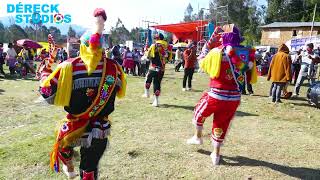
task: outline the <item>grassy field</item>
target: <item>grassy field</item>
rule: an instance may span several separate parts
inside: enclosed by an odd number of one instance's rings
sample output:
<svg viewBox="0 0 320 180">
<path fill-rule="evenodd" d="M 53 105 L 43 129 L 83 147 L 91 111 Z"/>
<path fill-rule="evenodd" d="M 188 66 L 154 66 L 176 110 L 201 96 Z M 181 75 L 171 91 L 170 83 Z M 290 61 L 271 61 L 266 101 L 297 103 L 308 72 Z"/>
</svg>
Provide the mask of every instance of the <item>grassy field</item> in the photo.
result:
<svg viewBox="0 0 320 180">
<path fill-rule="evenodd" d="M 186 140 L 193 135 L 193 126 L 191 122 L 194 107 L 201 96 L 203 90 L 207 89 L 208 77 L 203 74 L 195 74 L 193 84 L 195 90 L 191 92 L 181 92 L 182 76 L 183 72 L 175 73 L 172 66 L 168 66 L 163 83 L 162 95 L 160 100 L 161 106 L 157 108 L 151 106 L 152 99 L 146 99 L 140 98 L 143 92 L 144 78 L 129 76 L 127 95 L 125 99 L 117 100 L 116 109 L 112 116 L 113 125 L 110 148 L 106 152 L 100 163 L 100 179 L 249 179 L 320 179 L 320 110 L 308 106 L 304 98 L 297 100 L 284 100 L 283 104 L 274 105 L 267 96 L 270 85 L 263 76 L 254 87 L 255 96 L 243 96 L 241 104 L 230 128 L 225 144 L 222 149 L 222 161 L 220 166 L 213 167 L 209 155 L 212 149 L 209 138 L 211 127 L 211 118 L 208 118 L 205 124 L 205 140 L 202 146 L 190 146 L 186 144 Z M 64 179 L 64 175 L 53 173 L 49 168 L 49 153 L 54 142 L 54 131 L 57 121 L 63 118 L 65 114 L 61 108 L 34 103 L 38 97 L 37 90 L 38 82 L 31 79 L 26 80 L 16 79 L 0 79 L 0 179 Z M 306 88 L 304 87 L 301 94 L 305 96 Z"/>
</svg>

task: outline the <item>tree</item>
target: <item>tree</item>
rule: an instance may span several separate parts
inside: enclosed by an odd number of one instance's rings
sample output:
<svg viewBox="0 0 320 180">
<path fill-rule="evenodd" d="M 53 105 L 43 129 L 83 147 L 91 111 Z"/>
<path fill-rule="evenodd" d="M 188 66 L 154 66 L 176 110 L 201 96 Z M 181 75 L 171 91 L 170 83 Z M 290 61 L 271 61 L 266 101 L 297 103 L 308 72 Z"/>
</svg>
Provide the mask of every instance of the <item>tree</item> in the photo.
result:
<svg viewBox="0 0 320 180">
<path fill-rule="evenodd" d="M 68 42 L 67 41 L 67 37 L 68 39 L 67 35 L 61 35 L 60 38 L 56 38 L 54 37 L 57 43 L 61 43 L 60 44 Z"/>
<path fill-rule="evenodd" d="M 268 8 L 266 13 L 266 17 L 265 19 L 266 23 L 279 22 L 308 22 L 312 21 L 314 7 L 317 1 L 318 4 L 320 0 L 268 0 Z M 315 18 L 318 22 L 320 19 L 320 13 L 317 13 Z M 319 8 L 318 11 L 319 12 Z"/>
<path fill-rule="evenodd" d="M 40 31 L 39 35 L 40 33 L 39 37 L 39 41 L 47 41 L 48 40 L 48 36 L 50 33 L 49 29 L 45 26 L 44 25 L 40 27 Z"/>
<path fill-rule="evenodd" d="M 56 39 L 57 40 L 61 38 L 61 33 L 60 29 L 56 28 L 58 27 L 50 26 L 49 29 L 50 34 L 55 38 L 53 39 Z"/>
<path fill-rule="evenodd" d="M 130 39 L 130 33 L 125 27 L 122 22 L 120 18 L 118 18 L 116 25 L 116 26 L 111 28 L 111 38 L 114 44 L 124 44 L 125 42 L 126 41 Z"/>
<path fill-rule="evenodd" d="M 68 37 L 76 37 L 76 33 L 74 29 L 70 26 L 69 25 L 68 33 Z"/>
<path fill-rule="evenodd" d="M 192 16 L 193 8 L 191 4 L 189 3 L 184 13 L 184 21 L 187 22 L 192 21 Z"/>
<path fill-rule="evenodd" d="M 2 22 L 0 20 L 0 42 L 3 42 L 1 43 L 6 42 L 7 42 L 6 39 L 5 35 L 4 37 L 6 29 L 5 28 Z"/>
<path fill-rule="evenodd" d="M 14 42 L 20 39 L 28 38 L 28 35 L 21 26 L 14 24 L 10 26 L 9 25 L 8 32 L 10 33 L 6 34 L 10 37 L 9 38 L 8 40 L 11 42 Z"/>
<path fill-rule="evenodd" d="M 130 34 L 130 39 L 136 42 L 144 43 L 146 42 L 141 42 L 142 39 L 139 37 L 141 37 L 141 33 L 145 31 L 141 28 L 136 27 L 136 28 L 131 29 Z"/>
<path fill-rule="evenodd" d="M 30 26 L 26 26 L 25 29 L 24 29 L 27 34 L 29 39 L 35 39 L 35 32 L 34 34 L 35 30 L 34 28 Z"/>
</svg>

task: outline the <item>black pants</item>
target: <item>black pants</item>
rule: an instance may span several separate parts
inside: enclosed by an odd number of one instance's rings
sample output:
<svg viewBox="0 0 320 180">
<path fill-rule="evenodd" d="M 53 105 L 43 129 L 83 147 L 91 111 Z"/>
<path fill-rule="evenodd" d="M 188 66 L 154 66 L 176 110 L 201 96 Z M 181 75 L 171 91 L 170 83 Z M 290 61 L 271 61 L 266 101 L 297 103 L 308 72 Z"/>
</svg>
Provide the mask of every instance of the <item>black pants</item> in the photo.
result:
<svg viewBox="0 0 320 180">
<path fill-rule="evenodd" d="M 139 62 L 135 61 L 134 74 L 137 74 L 135 73 L 138 72 L 139 77 L 141 74 L 141 67 Z M 137 71 L 136 71 L 136 69 L 137 67 Z"/>
<path fill-rule="evenodd" d="M 81 157 L 80 166 L 80 177 L 82 178 L 83 171 L 87 172 L 91 172 L 94 171 L 95 179 L 97 179 L 97 170 L 99 162 L 106 148 L 108 141 L 108 139 L 92 139 L 91 145 L 89 148 L 81 147 L 80 152 Z"/>
<path fill-rule="evenodd" d="M 15 73 L 15 67 L 9 67 L 10 75 L 14 75 Z"/>
<path fill-rule="evenodd" d="M 156 93 L 156 91 L 160 91 L 159 92 L 161 91 L 161 87 L 160 83 L 161 83 L 160 77 L 162 80 L 160 72 L 155 71 L 153 70 L 149 70 L 147 76 L 146 80 L 146 84 L 150 86 L 150 85 L 153 81 L 153 85 L 154 93 Z"/>
<path fill-rule="evenodd" d="M 6 75 L 5 74 L 5 73 L 3 69 L 3 65 L 4 64 L 0 63 L 0 74 Z"/>
<path fill-rule="evenodd" d="M 141 69 L 140 76 L 141 76 L 145 77 L 146 73 L 146 64 L 141 64 L 141 67 L 140 71 Z"/>
<path fill-rule="evenodd" d="M 297 81 L 299 73 L 301 66 L 300 64 L 293 64 L 293 70 L 294 84 L 295 85 Z"/>
<path fill-rule="evenodd" d="M 248 90 L 249 94 L 253 94 L 253 90 L 252 85 L 253 84 L 247 83 L 245 84 L 244 85 L 244 86 L 242 90 L 242 94 L 246 94 L 246 89 L 247 87 L 247 92 Z"/>
<path fill-rule="evenodd" d="M 186 83 L 188 78 L 188 88 L 192 88 L 192 79 L 194 72 L 194 68 L 185 68 L 184 71 L 183 86 L 183 88 L 186 88 Z"/>
<path fill-rule="evenodd" d="M 164 71 L 160 71 L 159 73 L 159 77 L 160 85 L 164 76 Z"/>
<path fill-rule="evenodd" d="M 181 67 L 183 62 L 181 61 L 177 63 L 175 67 L 175 71 L 178 72 L 179 72 L 180 67 Z"/>
<path fill-rule="evenodd" d="M 146 61 L 146 72 L 148 72 L 149 71 L 150 61 Z"/>
</svg>

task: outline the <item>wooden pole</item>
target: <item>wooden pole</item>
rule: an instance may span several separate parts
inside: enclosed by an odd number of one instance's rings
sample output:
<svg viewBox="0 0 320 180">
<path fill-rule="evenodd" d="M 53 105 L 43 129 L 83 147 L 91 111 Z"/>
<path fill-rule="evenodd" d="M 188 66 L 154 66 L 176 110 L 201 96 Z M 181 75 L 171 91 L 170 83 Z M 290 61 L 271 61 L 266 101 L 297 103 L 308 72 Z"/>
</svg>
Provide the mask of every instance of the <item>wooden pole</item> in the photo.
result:
<svg viewBox="0 0 320 180">
<path fill-rule="evenodd" d="M 317 4 L 316 2 L 314 9 L 313 17 L 311 29 L 310 34 L 310 38 L 312 36 L 314 25 L 315 16 L 317 5 Z"/>
</svg>

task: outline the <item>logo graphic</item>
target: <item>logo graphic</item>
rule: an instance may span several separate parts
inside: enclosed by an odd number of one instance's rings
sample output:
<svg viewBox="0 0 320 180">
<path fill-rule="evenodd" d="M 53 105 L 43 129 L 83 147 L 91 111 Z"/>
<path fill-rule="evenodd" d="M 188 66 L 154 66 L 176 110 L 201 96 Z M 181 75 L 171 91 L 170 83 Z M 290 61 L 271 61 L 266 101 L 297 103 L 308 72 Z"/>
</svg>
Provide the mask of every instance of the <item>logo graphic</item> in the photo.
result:
<svg viewBox="0 0 320 180">
<path fill-rule="evenodd" d="M 13 13 L 15 13 L 15 21 L 17 24 L 24 23 L 30 23 L 34 24 L 43 23 L 41 24 L 50 23 L 54 23 L 58 24 L 67 23 L 71 23 L 71 15 L 69 14 L 61 14 L 59 11 L 59 4 L 22 4 L 21 2 L 17 4 L 7 4 L 7 12 L 8 14 Z"/>
<path fill-rule="evenodd" d="M 220 138 L 222 136 L 223 132 L 224 131 L 220 128 L 214 128 L 214 135 L 216 138 Z"/>
<path fill-rule="evenodd" d="M 63 15 L 59 13 L 60 14 L 55 14 L 54 17 L 54 22 L 58 24 L 62 23 L 64 18 L 64 16 Z"/>
</svg>

